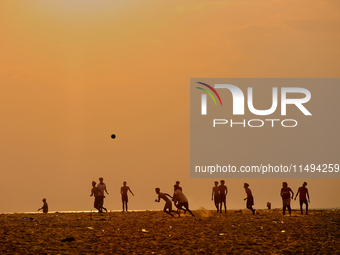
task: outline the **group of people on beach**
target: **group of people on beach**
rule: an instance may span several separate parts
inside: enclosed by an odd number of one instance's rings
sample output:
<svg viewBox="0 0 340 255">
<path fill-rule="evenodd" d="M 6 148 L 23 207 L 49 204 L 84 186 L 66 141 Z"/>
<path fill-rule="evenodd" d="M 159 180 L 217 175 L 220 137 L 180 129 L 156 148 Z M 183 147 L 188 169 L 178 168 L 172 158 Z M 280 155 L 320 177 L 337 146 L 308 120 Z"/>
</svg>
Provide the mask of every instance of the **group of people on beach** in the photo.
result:
<svg viewBox="0 0 340 255">
<path fill-rule="evenodd" d="M 212 199 L 218 212 L 222 213 L 222 206 L 224 203 L 225 214 L 226 212 L 226 197 L 228 190 L 225 184 L 225 180 L 221 180 L 218 186 L 218 181 L 214 181 L 215 185 L 212 189 Z M 291 208 L 290 203 L 294 196 L 294 192 L 288 186 L 287 182 L 283 182 L 281 192 L 280 190 L 280 195 L 282 199 L 283 203 L 283 214 L 284 216 L 287 208 L 289 213 L 291 216 Z M 310 199 L 307 187 L 307 182 L 304 182 L 302 186 L 298 190 L 294 200 L 295 200 L 299 194 L 300 208 L 301 214 L 303 214 L 303 204 L 307 205 L 306 206 L 306 214 L 308 214 L 308 203 L 310 203 Z M 246 208 L 252 211 L 254 215 L 256 211 L 253 208 L 254 203 L 254 199 L 248 183 L 244 183 L 245 193 L 246 191 L 247 197 L 243 200 L 246 200 Z M 268 201 L 267 205 L 270 210 L 270 204 Z M 308 201 L 306 200 L 308 196 Z"/>
<path fill-rule="evenodd" d="M 96 186 L 96 182 L 94 180 L 92 183 L 91 195 L 89 196 L 94 196 L 95 200 L 94 201 L 94 206 L 98 211 L 100 213 L 104 211 L 107 212 L 107 209 L 102 205 L 104 205 L 105 191 L 108 196 L 109 194 L 107 190 L 106 185 L 103 181 L 103 180 L 102 176 L 99 179 L 100 183 Z M 128 190 L 134 196 L 133 192 L 131 190 L 127 185 L 126 187 L 127 182 L 125 181 L 124 181 L 120 191 L 122 198 L 122 202 L 123 212 L 128 210 Z"/>
<path fill-rule="evenodd" d="M 224 210 L 227 214 L 226 197 L 228 190 L 224 180 L 221 180 L 219 186 L 217 181 L 214 182 L 215 186 L 212 189 L 212 200 L 214 201 L 216 209 L 217 209 L 217 213 L 222 213 L 222 207 L 224 204 Z M 246 208 L 250 209 L 251 210 L 254 215 L 255 211 L 252 206 L 254 205 L 254 198 L 253 198 L 251 190 L 249 189 L 249 185 L 248 183 L 244 183 L 245 193 L 246 191 L 247 197 L 243 200 L 247 200 L 246 204 Z"/>
<path fill-rule="evenodd" d="M 188 200 L 184 194 L 179 181 L 175 181 L 173 197 L 167 193 L 160 192 L 160 188 L 156 188 L 155 190 L 159 198 L 154 201 L 159 203 L 162 198 L 165 201 L 164 212 L 174 217 L 174 215 L 170 212 L 177 213 L 180 217 L 180 211 L 189 212 L 193 217 L 194 215 L 189 208 Z M 226 197 L 229 192 L 224 180 L 220 180 L 220 186 L 217 180 L 213 183 L 216 185 L 212 188 L 212 200 L 213 200 L 218 213 L 222 213 L 224 206 L 224 212 L 227 213 Z M 91 196 L 94 196 L 94 207 L 101 213 L 108 210 L 104 207 L 105 192 L 108 196 L 109 194 L 105 184 L 100 176 L 98 185 L 94 180 L 92 183 Z M 288 186 L 287 182 L 283 182 L 281 191 L 279 192 L 282 199 L 283 209 L 283 215 L 285 215 L 287 208 L 290 216 L 291 214 L 291 208 L 290 203 L 294 196 L 294 192 Z M 299 196 L 300 210 L 303 215 L 303 206 L 305 203 L 306 209 L 306 214 L 308 214 L 308 203 L 310 203 L 310 199 L 307 187 L 307 182 L 304 182 L 302 186 L 298 190 L 294 200 Z M 123 212 L 128 210 L 128 191 L 134 196 L 134 195 L 126 181 L 124 181 L 120 191 L 122 202 Z M 254 199 L 248 183 L 244 183 L 244 187 L 247 197 L 243 200 L 246 200 L 246 208 L 252 211 L 254 215 L 256 211 L 253 209 Z M 43 210 L 44 214 L 48 212 L 48 205 L 45 197 L 43 200 L 43 206 L 37 211 Z M 172 201 L 177 209 L 176 211 L 172 209 Z M 269 210 L 271 205 L 268 201 L 267 205 Z"/>
<path fill-rule="evenodd" d="M 174 215 L 170 213 L 172 212 L 177 213 L 179 217 L 180 215 L 180 211 L 183 209 L 184 213 L 189 212 L 193 217 L 194 215 L 189 208 L 189 205 L 188 200 L 182 191 L 183 191 L 182 187 L 179 186 L 180 182 L 176 180 L 176 184 L 174 186 L 174 191 L 173 196 L 169 195 L 168 193 L 164 193 L 160 192 L 160 188 L 155 188 L 156 195 L 157 193 L 159 198 L 154 201 L 159 203 L 161 198 L 165 201 L 165 205 L 163 211 L 168 214 L 174 217 Z M 172 203 L 170 199 L 167 197 L 170 197 L 174 203 L 174 204 L 178 211 L 172 210 Z"/>
<path fill-rule="evenodd" d="M 283 204 L 283 214 L 284 216 L 287 208 L 289 212 L 289 215 L 291 215 L 291 208 L 290 203 L 294 196 L 294 192 L 288 186 L 287 182 L 283 182 L 282 187 L 280 194 L 282 198 Z M 310 203 L 310 199 L 309 195 L 308 190 L 306 187 L 308 182 L 304 182 L 303 184 L 298 190 L 294 200 L 296 200 L 296 199 L 299 194 L 299 198 L 300 208 L 301 214 L 303 214 L 303 204 L 307 205 L 306 206 L 306 213 L 308 216 L 308 203 Z M 308 196 L 308 200 L 307 202 L 307 198 Z"/>
</svg>

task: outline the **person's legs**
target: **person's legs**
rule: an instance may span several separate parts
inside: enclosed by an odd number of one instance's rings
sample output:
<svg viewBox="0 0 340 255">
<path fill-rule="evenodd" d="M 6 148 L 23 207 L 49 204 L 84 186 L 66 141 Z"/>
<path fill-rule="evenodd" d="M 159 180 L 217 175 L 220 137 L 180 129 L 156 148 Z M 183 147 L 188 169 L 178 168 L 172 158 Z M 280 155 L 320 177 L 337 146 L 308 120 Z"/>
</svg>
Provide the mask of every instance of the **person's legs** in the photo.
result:
<svg viewBox="0 0 340 255">
<path fill-rule="evenodd" d="M 286 205 L 283 205 L 283 215 L 285 215 L 286 207 Z"/>
<path fill-rule="evenodd" d="M 302 215 L 303 213 L 303 203 L 305 202 L 301 201 L 300 202 L 300 211 Z"/>
<path fill-rule="evenodd" d="M 175 216 L 171 214 L 170 211 L 172 211 L 172 204 L 170 200 L 169 200 L 167 201 L 166 201 L 163 211 L 168 214 L 172 216 L 173 217 Z M 167 211 L 168 208 L 169 211 Z"/>
<path fill-rule="evenodd" d="M 288 207 L 289 214 L 291 217 L 291 206 L 290 205 L 286 206 Z"/>
<path fill-rule="evenodd" d="M 255 210 L 253 209 L 252 205 L 247 205 L 247 209 L 251 210 L 253 214 L 255 214 Z"/>
<path fill-rule="evenodd" d="M 224 201 L 224 205 L 225 213 L 227 213 L 226 201 L 225 203 Z"/>
<path fill-rule="evenodd" d="M 219 204 L 215 202 L 215 206 L 217 210 L 217 214 L 219 211 Z"/>
<path fill-rule="evenodd" d="M 308 216 L 308 201 L 307 200 L 305 201 L 306 207 L 306 213 Z"/>
<path fill-rule="evenodd" d="M 98 212 L 101 213 L 103 208 L 103 198 L 104 197 L 101 196 L 97 197 L 98 201 Z"/>
<path fill-rule="evenodd" d="M 193 216 L 195 215 L 191 212 L 191 211 L 188 206 L 188 202 L 184 203 L 183 204 L 183 205 L 189 213 Z"/>
</svg>

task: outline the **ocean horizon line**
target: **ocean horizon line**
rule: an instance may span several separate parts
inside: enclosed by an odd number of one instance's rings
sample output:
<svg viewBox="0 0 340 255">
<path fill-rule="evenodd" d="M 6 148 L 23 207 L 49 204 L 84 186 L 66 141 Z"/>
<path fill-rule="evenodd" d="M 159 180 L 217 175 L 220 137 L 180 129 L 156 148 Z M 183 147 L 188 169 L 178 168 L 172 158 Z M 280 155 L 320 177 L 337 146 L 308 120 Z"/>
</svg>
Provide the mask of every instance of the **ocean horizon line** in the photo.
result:
<svg viewBox="0 0 340 255">
<path fill-rule="evenodd" d="M 75 210 L 73 211 L 49 211 L 48 214 L 52 214 L 59 213 L 63 214 L 72 213 L 97 213 L 97 210 Z M 35 211 L 37 212 L 0 212 L 0 214 L 43 214 L 45 213 L 41 212 Z M 340 207 L 334 207 L 330 208 L 309 208 L 309 211 L 328 210 L 340 210 Z M 160 209 L 146 209 L 144 210 L 129 210 L 128 213 L 135 212 L 145 212 L 149 211 L 152 212 L 163 211 Z M 264 208 L 260 208 L 255 210 L 282 210 L 282 208 L 274 208 L 270 209 Z M 202 208 L 197 209 L 193 209 L 193 211 L 205 210 L 210 211 L 215 211 L 215 209 L 207 209 L 202 207 Z M 248 210 L 245 208 L 241 209 L 228 209 L 228 211 L 233 211 Z M 108 210 L 108 213 L 121 212 L 123 212 L 120 210 Z M 293 211 L 300 211 L 300 209 L 298 208 L 292 208 Z"/>
</svg>

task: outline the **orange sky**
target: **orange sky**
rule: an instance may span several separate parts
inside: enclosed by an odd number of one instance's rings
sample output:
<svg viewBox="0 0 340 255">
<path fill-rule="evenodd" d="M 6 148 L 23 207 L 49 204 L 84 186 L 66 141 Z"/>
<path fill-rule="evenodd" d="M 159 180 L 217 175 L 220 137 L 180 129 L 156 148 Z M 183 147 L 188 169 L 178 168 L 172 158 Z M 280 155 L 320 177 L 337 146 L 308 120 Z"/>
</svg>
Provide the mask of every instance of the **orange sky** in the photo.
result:
<svg viewBox="0 0 340 255">
<path fill-rule="evenodd" d="M 46 197 L 51 210 L 91 210 L 93 200 L 90 196 L 91 182 L 103 176 L 110 194 L 105 201 L 108 209 L 120 209 L 119 189 L 125 179 L 135 194 L 130 200 L 130 209 L 162 209 L 162 205 L 154 203 L 156 185 L 170 194 L 175 180 L 180 181 L 193 209 L 201 207 L 214 208 L 210 198 L 213 179 L 189 179 L 189 79 L 193 77 L 339 77 L 340 55 L 339 1 L 335 0 L 323 1 L 310 0 L 294 1 L 287 0 L 189 1 L 151 1 L 65 0 L 53 1 L 34 0 L 30 1 L 0 1 L 0 82 L 2 90 L 0 96 L 1 136 L 0 159 L 1 175 L 0 212 L 33 211 L 42 206 L 41 198 Z M 267 201 L 271 201 L 274 207 L 282 205 L 279 196 L 282 179 L 234 179 L 225 181 L 230 190 L 228 202 L 230 208 L 244 208 L 244 181 L 250 182 L 255 199 L 255 208 L 264 208 Z M 311 207 L 340 207 L 340 181 L 336 179 L 309 180 L 308 185 L 312 200 Z M 295 192 L 304 180 L 291 179 L 287 182 Z M 109 139 L 112 132 L 118 136 L 115 140 Z"/>
</svg>

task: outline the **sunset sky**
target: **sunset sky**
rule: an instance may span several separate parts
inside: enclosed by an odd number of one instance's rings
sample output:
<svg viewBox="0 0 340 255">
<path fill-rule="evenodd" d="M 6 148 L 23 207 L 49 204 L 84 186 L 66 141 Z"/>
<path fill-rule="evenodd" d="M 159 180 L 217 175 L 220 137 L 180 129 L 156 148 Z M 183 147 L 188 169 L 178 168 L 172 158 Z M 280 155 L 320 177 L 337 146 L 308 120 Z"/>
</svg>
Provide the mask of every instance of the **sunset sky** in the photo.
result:
<svg viewBox="0 0 340 255">
<path fill-rule="evenodd" d="M 1 179 L 0 212 L 14 212 L 35 211 L 42 206 L 41 198 L 46 198 L 51 211 L 80 210 L 93 210 L 93 200 L 90 196 L 91 182 L 103 176 L 109 193 L 105 201 L 107 209 L 121 210 L 120 188 L 125 180 L 136 196 L 129 198 L 129 210 L 162 209 L 163 205 L 155 203 L 155 186 L 172 195 L 174 182 L 179 180 L 192 210 L 202 207 L 214 209 L 210 194 L 215 179 L 189 179 L 190 145 L 189 90 L 190 78 L 213 77 L 279 77 L 339 77 L 340 57 L 340 2 L 336 0 L 285 0 L 181 1 L 65 0 L 51 1 L 41 0 L 21 1 L 0 1 L 0 117 L 1 150 L 0 157 Z M 281 207 L 280 191 L 282 182 L 286 180 L 295 193 L 304 181 L 308 182 L 312 208 L 340 207 L 340 179 L 225 179 L 229 192 L 227 199 L 228 208 L 245 208 L 243 183 L 248 182 L 255 198 L 255 208 L 263 208 L 269 200 L 274 207 Z M 292 208 L 298 207 L 298 202 L 292 202 Z M 114 133 L 118 137 L 114 140 L 109 137 Z"/>
</svg>

